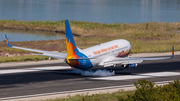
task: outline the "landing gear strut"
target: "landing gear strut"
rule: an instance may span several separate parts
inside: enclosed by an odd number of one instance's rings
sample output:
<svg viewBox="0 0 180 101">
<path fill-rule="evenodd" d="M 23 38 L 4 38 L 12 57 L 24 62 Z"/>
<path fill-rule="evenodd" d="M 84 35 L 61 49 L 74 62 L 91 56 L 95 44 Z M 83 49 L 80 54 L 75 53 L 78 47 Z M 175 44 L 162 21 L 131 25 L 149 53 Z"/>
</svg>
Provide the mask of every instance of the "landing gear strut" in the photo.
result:
<svg viewBox="0 0 180 101">
<path fill-rule="evenodd" d="M 129 67 L 129 64 L 123 64 L 125 65 L 120 65 L 125 69 Z"/>
<path fill-rule="evenodd" d="M 110 67 L 110 72 L 114 72 L 116 71 L 112 68 L 117 66 L 116 65 L 115 63 L 114 65 Z"/>
</svg>

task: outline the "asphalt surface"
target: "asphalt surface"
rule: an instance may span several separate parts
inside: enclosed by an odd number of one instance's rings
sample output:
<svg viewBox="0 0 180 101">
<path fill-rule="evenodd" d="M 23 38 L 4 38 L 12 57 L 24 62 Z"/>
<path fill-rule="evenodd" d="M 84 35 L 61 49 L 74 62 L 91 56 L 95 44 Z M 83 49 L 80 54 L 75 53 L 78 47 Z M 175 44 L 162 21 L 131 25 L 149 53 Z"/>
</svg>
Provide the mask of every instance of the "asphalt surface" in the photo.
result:
<svg viewBox="0 0 180 101">
<path fill-rule="evenodd" d="M 79 74 L 70 73 L 71 69 L 67 69 L 63 70 L 43 71 L 34 72 L 22 73 L 10 74 L 6 74 L 0 75 L 0 98 L 19 96 L 48 93 L 55 92 L 69 91 L 73 90 L 88 89 L 102 87 L 116 86 L 133 84 L 133 83 L 138 81 L 138 79 L 126 80 L 115 81 L 107 80 L 95 80 L 90 78 L 98 78 L 94 76 L 83 76 Z M 146 61 L 138 65 L 138 67 L 125 69 L 124 70 L 119 66 L 115 67 L 115 76 L 122 75 L 133 75 L 145 73 L 160 72 L 168 71 L 169 72 L 180 72 L 180 55 L 176 56 L 172 59 L 166 60 L 150 61 Z M 54 64 L 36 65 L 29 65 L 5 67 L 1 67 L 0 70 L 14 69 L 25 68 L 44 67 L 49 66 L 67 66 L 66 64 L 62 63 L 52 63 Z M 145 79 L 154 82 L 165 81 L 169 81 L 177 79 L 180 79 L 180 76 L 170 76 L 166 77 L 162 77 L 150 78 Z M 94 72 L 97 68 L 99 69 L 100 67 L 96 67 L 94 70 L 93 68 Z"/>
</svg>

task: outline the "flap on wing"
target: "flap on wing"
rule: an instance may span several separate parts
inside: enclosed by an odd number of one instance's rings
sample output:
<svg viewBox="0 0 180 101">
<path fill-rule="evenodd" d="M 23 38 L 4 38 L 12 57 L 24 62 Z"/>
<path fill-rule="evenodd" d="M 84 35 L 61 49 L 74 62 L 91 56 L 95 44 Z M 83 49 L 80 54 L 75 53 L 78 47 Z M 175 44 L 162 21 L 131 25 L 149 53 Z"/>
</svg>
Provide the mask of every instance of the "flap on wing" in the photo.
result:
<svg viewBox="0 0 180 101">
<path fill-rule="evenodd" d="M 166 57 L 152 58 L 133 58 L 129 57 L 127 58 L 117 58 L 113 60 L 116 61 L 129 61 L 142 60 L 158 60 L 167 59 L 171 59 L 171 57 Z"/>
<path fill-rule="evenodd" d="M 104 67 L 115 66 L 113 65 L 120 64 L 129 64 L 138 63 L 142 63 L 144 61 L 142 60 L 132 60 L 128 61 L 110 61 L 104 62 Z"/>
<path fill-rule="evenodd" d="M 8 46 L 13 48 L 25 50 L 34 52 L 43 53 L 54 55 L 61 55 L 62 57 L 66 57 L 68 55 L 65 53 L 61 53 L 57 52 L 47 51 L 35 49 L 25 48 L 21 47 L 13 46 L 9 43 L 7 36 L 5 34 L 6 41 L 8 45 Z M 39 55 L 40 55 L 40 54 L 39 53 Z"/>
<path fill-rule="evenodd" d="M 68 60 L 81 60 L 94 59 L 98 59 L 96 58 L 72 58 Z"/>
<path fill-rule="evenodd" d="M 13 48 L 20 49 L 34 52 L 43 53 L 49 54 L 58 55 L 65 56 L 66 58 L 67 54 L 66 53 L 62 53 L 49 51 L 40 50 L 27 48 L 20 47 L 14 46 L 11 47 Z"/>
<path fill-rule="evenodd" d="M 58 55 L 50 54 L 42 54 L 30 53 L 33 55 L 37 55 L 50 57 L 61 59 L 65 59 L 66 57 Z"/>
</svg>

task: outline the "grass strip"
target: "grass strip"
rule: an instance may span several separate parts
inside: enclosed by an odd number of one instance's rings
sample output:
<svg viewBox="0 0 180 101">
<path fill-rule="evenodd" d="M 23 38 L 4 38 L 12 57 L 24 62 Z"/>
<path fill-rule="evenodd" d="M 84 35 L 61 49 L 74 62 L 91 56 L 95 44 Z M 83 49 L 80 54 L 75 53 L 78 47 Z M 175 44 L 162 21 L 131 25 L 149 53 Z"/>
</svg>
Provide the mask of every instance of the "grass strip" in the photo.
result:
<svg viewBox="0 0 180 101">
<path fill-rule="evenodd" d="M 180 22 L 167 23 L 165 22 L 158 22 L 136 23 L 132 24 L 124 23 L 115 23 L 109 24 L 97 23 L 78 21 L 69 21 L 70 23 L 73 34 L 77 35 L 79 36 L 74 36 L 74 37 L 77 47 L 82 49 L 106 42 L 117 39 L 124 39 L 128 40 L 131 44 L 132 48 L 130 53 L 143 53 L 164 52 L 169 52 L 171 51 L 171 47 L 174 46 L 175 47 L 175 51 L 180 51 Z M 28 31 L 29 30 L 43 31 L 62 32 L 64 33 L 65 28 L 64 21 L 28 21 L 8 20 L 0 19 L 0 28 L 1 30 L 10 29 L 16 29 Z M 11 42 L 12 45 L 17 46 L 30 48 L 51 51 L 66 52 L 66 46 L 65 39 L 61 39 L 63 40 L 59 40 L 37 41 L 31 41 L 15 42 Z M 6 45 L 6 42 L 0 42 L 0 57 L 5 57 L 6 55 L 4 54 L 12 54 L 21 55 L 25 54 L 30 53 L 30 52 L 22 50 L 10 48 Z M 20 59 L 18 60 L 22 60 L 24 59 Z"/>
<path fill-rule="evenodd" d="M 7 62 L 13 62 L 26 61 L 36 61 L 43 60 L 47 60 L 50 58 L 43 56 L 39 56 L 30 55 L 26 56 L 21 56 L 7 57 L 0 57 L 0 63 Z"/>
<path fill-rule="evenodd" d="M 135 82 L 134 85 L 135 86 L 137 90 L 133 91 L 120 91 L 112 93 L 102 94 L 96 94 L 88 96 L 88 94 L 86 95 L 77 95 L 73 97 L 69 96 L 66 97 L 68 98 L 61 98 L 53 100 L 43 100 L 46 101 L 179 101 L 180 97 L 180 81 L 178 80 L 174 80 L 174 82 L 170 82 L 169 84 L 158 86 L 157 84 L 155 87 L 155 83 L 150 81 L 144 80 L 146 79 L 140 79 L 142 80 L 138 80 L 138 82 Z"/>
<path fill-rule="evenodd" d="M 73 34 L 83 36 L 95 36 L 116 35 L 120 33 L 127 34 L 125 33 L 140 32 L 144 32 L 161 31 L 159 32 L 165 31 L 169 31 L 180 30 L 180 22 L 167 23 L 165 22 L 156 22 L 138 23 L 132 23 L 134 24 L 126 23 L 116 23 L 108 24 L 98 23 L 79 21 L 69 21 Z M 65 25 L 63 20 L 61 21 L 28 21 L 10 20 L 0 19 L 0 28 L 14 29 L 27 30 L 47 31 L 60 32 L 65 33 Z"/>
<path fill-rule="evenodd" d="M 71 97 L 72 96 L 67 96 L 67 98 L 62 98 L 61 100 L 61 98 L 53 100 L 48 99 L 50 100 L 42 100 L 45 101 L 120 101 L 118 100 L 126 97 L 127 97 L 128 94 L 132 95 L 136 92 L 134 91 L 119 91 L 117 92 L 112 93 L 100 94 L 94 94 L 89 96 L 88 94 L 86 95 L 78 95 Z"/>
</svg>

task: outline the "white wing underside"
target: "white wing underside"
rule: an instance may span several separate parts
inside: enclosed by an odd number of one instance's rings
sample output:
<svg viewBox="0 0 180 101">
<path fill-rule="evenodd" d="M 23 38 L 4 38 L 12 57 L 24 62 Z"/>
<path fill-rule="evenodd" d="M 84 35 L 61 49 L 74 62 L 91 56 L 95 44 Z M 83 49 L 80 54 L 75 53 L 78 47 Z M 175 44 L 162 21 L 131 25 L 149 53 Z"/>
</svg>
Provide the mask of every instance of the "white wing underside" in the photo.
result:
<svg viewBox="0 0 180 101">
<path fill-rule="evenodd" d="M 161 60 L 166 59 L 170 59 L 173 57 L 165 57 L 151 58 L 130 58 L 132 57 L 120 58 L 117 57 L 113 59 L 114 60 L 104 62 L 104 67 L 113 66 L 119 64 L 123 64 L 121 65 L 126 64 L 140 63 L 141 63 L 145 60 Z"/>
<path fill-rule="evenodd" d="M 40 54 L 30 53 L 34 55 L 38 55 L 50 57 L 61 59 L 66 59 L 64 58 L 68 55 L 66 53 L 54 52 L 41 50 L 33 49 L 20 47 L 12 46 L 12 48 L 20 49 L 34 52 L 42 53 L 44 54 Z"/>
</svg>

